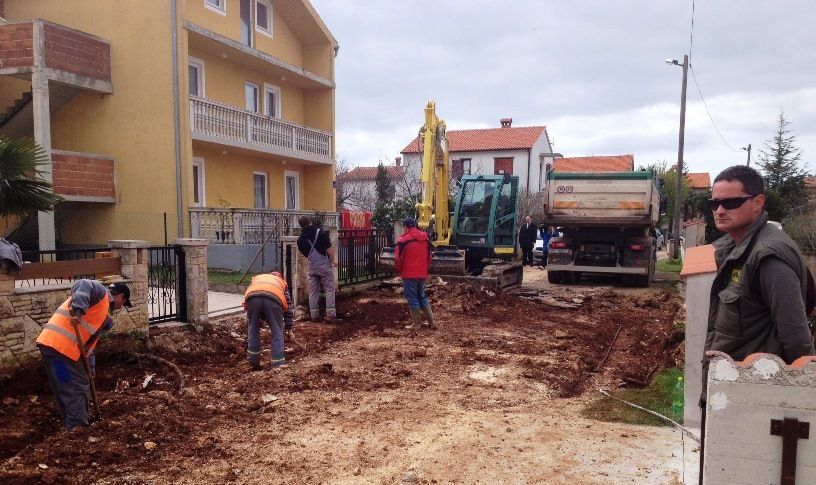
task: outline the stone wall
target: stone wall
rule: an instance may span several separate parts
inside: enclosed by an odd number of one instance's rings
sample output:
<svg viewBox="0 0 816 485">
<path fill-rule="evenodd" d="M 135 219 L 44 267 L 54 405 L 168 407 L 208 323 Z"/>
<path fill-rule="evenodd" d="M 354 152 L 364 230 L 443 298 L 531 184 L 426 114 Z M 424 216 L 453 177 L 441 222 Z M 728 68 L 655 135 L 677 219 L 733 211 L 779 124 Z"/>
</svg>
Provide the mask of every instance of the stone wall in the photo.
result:
<svg viewBox="0 0 816 485">
<path fill-rule="evenodd" d="M 70 294 L 71 283 L 65 283 L 42 286 L 16 287 L 14 276 L 4 266 L 0 266 L 0 375 L 39 357 L 35 343 L 43 325 L 47 323 L 56 308 L 64 302 Z M 131 290 L 131 308 L 123 308 L 114 315 L 115 326 L 112 332 L 133 334 L 136 338 L 145 338 L 148 334 L 147 283 L 148 243 L 144 241 L 110 241 L 109 245 L 113 256 L 119 256 L 121 260 L 121 280 L 127 283 Z"/>
<path fill-rule="evenodd" d="M 185 263 L 186 293 L 187 308 L 186 309 L 187 321 L 196 324 L 206 323 L 208 319 L 208 242 L 204 239 L 178 239 L 175 243 L 181 247 L 184 254 Z"/>
<path fill-rule="evenodd" d="M 804 357 L 788 367 L 779 357 L 768 354 L 753 354 L 742 362 L 735 362 L 724 353 L 710 351 L 711 359 L 708 377 L 707 408 L 704 460 L 704 484 L 760 484 L 781 483 L 783 447 L 782 437 L 771 433 L 772 420 L 796 419 L 801 423 L 810 423 L 810 438 L 797 440 L 796 463 L 796 483 L 809 484 L 816 483 L 816 393 L 816 357 Z"/>
</svg>

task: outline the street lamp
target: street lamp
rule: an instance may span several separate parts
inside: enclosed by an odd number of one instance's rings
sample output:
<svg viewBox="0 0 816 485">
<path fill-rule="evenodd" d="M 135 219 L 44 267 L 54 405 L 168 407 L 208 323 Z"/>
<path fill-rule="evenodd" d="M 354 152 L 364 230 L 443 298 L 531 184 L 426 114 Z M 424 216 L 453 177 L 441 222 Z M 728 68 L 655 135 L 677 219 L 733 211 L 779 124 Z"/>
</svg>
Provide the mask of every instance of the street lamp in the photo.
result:
<svg viewBox="0 0 816 485">
<path fill-rule="evenodd" d="M 750 166 L 751 156 L 751 144 L 748 144 L 747 147 L 743 147 L 740 149 L 747 151 L 747 161 L 746 166 Z"/>
<path fill-rule="evenodd" d="M 678 260 L 680 252 L 681 205 L 682 180 L 683 176 L 683 162 L 684 140 L 686 101 L 688 66 L 688 55 L 684 55 L 682 63 L 675 59 L 666 59 L 666 63 L 672 65 L 683 67 L 683 72 L 681 96 L 680 125 L 679 133 L 678 154 L 676 182 L 675 205 L 673 229 L 674 237 L 672 246 L 674 258 Z"/>
</svg>

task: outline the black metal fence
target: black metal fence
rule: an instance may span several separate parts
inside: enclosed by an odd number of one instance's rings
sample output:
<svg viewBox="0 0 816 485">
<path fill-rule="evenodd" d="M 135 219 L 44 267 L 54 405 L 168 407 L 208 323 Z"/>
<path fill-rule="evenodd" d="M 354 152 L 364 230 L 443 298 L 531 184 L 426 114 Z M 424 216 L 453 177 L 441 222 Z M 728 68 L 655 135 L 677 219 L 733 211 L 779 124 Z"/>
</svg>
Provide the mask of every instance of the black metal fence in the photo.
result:
<svg viewBox="0 0 816 485">
<path fill-rule="evenodd" d="M 109 254 L 110 249 L 106 247 L 93 247 L 89 248 L 48 250 L 40 251 L 33 250 L 27 251 L 22 251 L 22 258 L 25 263 L 48 263 L 62 261 L 72 261 L 86 259 L 93 259 L 98 257 L 98 253 Z M 67 283 L 84 278 L 97 279 L 105 276 L 89 273 L 85 274 L 72 276 L 58 276 L 20 280 L 15 281 L 15 286 L 20 287 L 32 287 L 63 283 Z"/>
<path fill-rule="evenodd" d="M 151 324 L 174 320 L 187 321 L 186 308 L 186 277 L 184 253 L 179 246 L 155 246 L 149 248 L 148 275 L 148 306 L 149 320 Z"/>
<path fill-rule="evenodd" d="M 378 267 L 380 253 L 383 248 L 392 244 L 392 240 L 389 234 L 375 230 L 340 230 L 338 236 L 338 285 L 342 286 L 389 277 L 393 273 L 381 271 Z"/>
</svg>

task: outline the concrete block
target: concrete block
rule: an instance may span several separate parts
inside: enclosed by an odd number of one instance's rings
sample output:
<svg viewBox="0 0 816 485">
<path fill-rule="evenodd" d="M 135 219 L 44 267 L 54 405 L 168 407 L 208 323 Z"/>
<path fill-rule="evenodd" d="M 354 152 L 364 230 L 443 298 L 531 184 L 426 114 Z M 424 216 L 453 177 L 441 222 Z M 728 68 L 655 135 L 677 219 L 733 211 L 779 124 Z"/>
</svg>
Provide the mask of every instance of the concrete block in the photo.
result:
<svg viewBox="0 0 816 485">
<path fill-rule="evenodd" d="M 816 359 L 805 359 L 788 366 L 778 357 L 766 354 L 754 354 L 742 362 L 735 362 L 723 354 L 717 353 L 712 358 L 708 378 L 704 484 L 758 484 L 781 483 L 782 437 L 769 434 L 771 421 L 792 418 L 811 423 L 811 428 L 816 432 Z M 816 437 L 812 430 L 810 439 L 798 440 L 796 479 L 798 483 L 816 483 Z"/>
</svg>

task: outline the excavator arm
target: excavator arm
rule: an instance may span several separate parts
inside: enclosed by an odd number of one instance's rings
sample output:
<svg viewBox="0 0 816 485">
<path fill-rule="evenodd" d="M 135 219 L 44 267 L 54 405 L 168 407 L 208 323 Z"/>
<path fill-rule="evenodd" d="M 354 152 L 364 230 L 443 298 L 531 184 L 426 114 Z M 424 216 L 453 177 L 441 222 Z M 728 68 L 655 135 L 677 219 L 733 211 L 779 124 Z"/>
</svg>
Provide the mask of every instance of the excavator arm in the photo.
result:
<svg viewBox="0 0 816 485">
<path fill-rule="evenodd" d="M 418 217 L 417 223 L 421 229 L 432 231 L 432 241 L 435 246 L 446 246 L 450 244 L 451 234 L 451 224 L 449 208 L 449 149 L 447 139 L 445 122 L 437 116 L 434 101 L 429 101 L 425 108 L 425 123 L 420 132 L 420 138 L 423 143 L 423 151 L 420 178 L 422 186 L 422 199 L 416 206 Z"/>
</svg>

